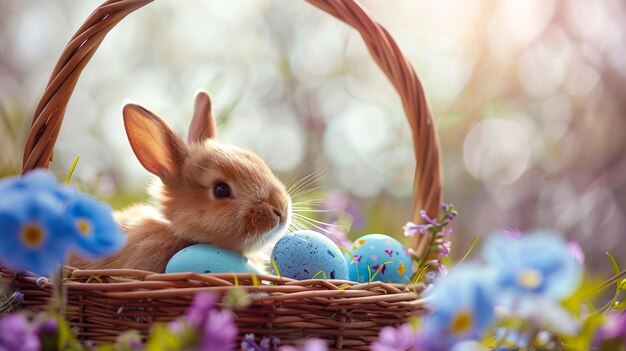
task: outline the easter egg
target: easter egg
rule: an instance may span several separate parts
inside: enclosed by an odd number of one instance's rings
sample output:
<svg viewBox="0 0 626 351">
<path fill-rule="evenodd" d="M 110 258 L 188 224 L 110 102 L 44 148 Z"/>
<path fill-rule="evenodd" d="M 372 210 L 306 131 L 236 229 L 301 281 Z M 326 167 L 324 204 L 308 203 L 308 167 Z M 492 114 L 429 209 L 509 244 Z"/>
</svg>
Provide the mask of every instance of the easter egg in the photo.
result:
<svg viewBox="0 0 626 351">
<path fill-rule="evenodd" d="M 348 264 L 350 280 L 362 283 L 372 281 L 379 281 L 389 283 L 401 283 L 405 284 L 409 282 L 412 272 L 412 260 L 401 243 L 392 237 L 382 234 L 368 234 L 355 240 L 349 251 L 352 257 L 346 254 L 343 255 Z"/>
<path fill-rule="evenodd" d="M 169 261 L 166 267 L 165 273 L 187 272 L 206 273 L 227 273 L 248 272 L 259 273 L 254 267 L 248 263 L 246 258 L 235 252 L 221 248 L 203 244 L 196 244 L 185 248 L 176 253 Z"/>
<path fill-rule="evenodd" d="M 299 280 L 310 279 L 315 276 L 320 279 L 324 279 L 324 274 L 327 279 L 334 279 L 347 280 L 349 276 L 346 262 L 342 255 L 341 251 L 334 242 L 324 235 L 313 231 L 306 230 L 293 232 L 288 234 L 279 240 L 274 247 L 271 256 L 276 265 L 278 272 L 281 276 L 297 279 Z"/>
</svg>

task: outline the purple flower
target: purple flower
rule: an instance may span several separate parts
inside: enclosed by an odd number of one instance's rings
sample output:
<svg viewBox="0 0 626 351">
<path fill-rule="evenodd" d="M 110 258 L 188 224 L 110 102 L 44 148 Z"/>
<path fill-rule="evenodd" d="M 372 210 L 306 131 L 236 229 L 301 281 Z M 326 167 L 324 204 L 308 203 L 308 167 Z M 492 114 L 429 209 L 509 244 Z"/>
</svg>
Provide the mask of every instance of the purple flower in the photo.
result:
<svg viewBox="0 0 626 351">
<path fill-rule="evenodd" d="M 446 204 L 442 204 L 441 209 L 446 216 L 438 223 L 439 217 L 436 219 L 429 217 L 425 210 L 420 210 L 420 214 L 425 224 L 417 224 L 411 221 L 407 222 L 403 228 L 405 236 L 410 237 L 414 236 L 418 232 L 423 234 L 427 233 L 431 229 L 438 229 L 438 236 L 442 237 L 449 236 L 452 232 L 452 230 L 448 228 L 441 231 L 441 230 L 453 221 L 457 214 L 453 209 L 451 205 Z"/>
<path fill-rule="evenodd" d="M 585 259 L 585 255 L 580 246 L 577 242 L 573 241 L 569 241 L 566 245 L 567 245 L 567 249 L 576 262 L 577 262 L 582 266 L 584 263 Z"/>
<path fill-rule="evenodd" d="M 245 335 L 241 343 L 241 351 L 274 351 L 278 349 L 279 344 L 280 340 L 277 338 L 266 338 L 268 337 L 263 338 L 259 344 L 256 343 L 254 334 L 250 333 Z"/>
<path fill-rule="evenodd" d="M 23 293 L 18 291 L 14 293 L 14 298 L 17 303 L 22 303 L 24 300 L 24 295 Z"/>
<path fill-rule="evenodd" d="M 379 335 L 379 339 L 372 344 L 371 351 L 397 351 L 414 350 L 417 335 L 410 324 L 406 323 L 397 328 L 390 327 L 386 327 L 382 329 Z"/>
<path fill-rule="evenodd" d="M 40 334 L 42 333 L 51 335 L 55 335 L 58 332 L 59 328 L 57 321 L 53 318 L 48 318 L 36 326 L 35 330 L 36 334 Z"/>
<path fill-rule="evenodd" d="M 444 264 L 439 264 L 437 268 L 438 272 L 438 275 L 441 277 L 445 276 L 449 273 L 448 272 L 447 266 L 443 265 Z"/>
<path fill-rule="evenodd" d="M 603 350 L 602 344 L 618 341 L 621 341 L 622 344 L 626 344 L 626 312 L 620 312 L 622 313 L 612 312 L 607 315 L 605 322 L 597 331 L 594 340 L 594 345 Z"/>
<path fill-rule="evenodd" d="M 327 351 L 328 349 L 326 342 L 320 339 L 310 339 L 305 342 L 297 347 L 291 346 L 283 346 L 279 348 L 279 351 Z"/>
<path fill-rule="evenodd" d="M 420 210 L 420 216 L 428 223 L 434 226 L 439 227 L 440 225 L 433 219 L 428 216 L 425 210 Z"/>
<path fill-rule="evenodd" d="M 0 320 L 0 350 L 23 351 L 38 351 L 41 347 L 39 338 L 30 325 L 26 317 L 20 314 L 11 314 Z"/>
<path fill-rule="evenodd" d="M 444 257 L 449 255 L 451 248 L 451 242 L 447 240 L 444 240 L 438 245 L 440 258 L 441 257 Z"/>
<path fill-rule="evenodd" d="M 432 284 L 440 278 L 441 278 L 447 275 L 448 271 L 446 266 L 440 263 L 438 263 L 436 270 L 437 271 L 430 271 L 425 274 L 425 279 L 427 283 L 428 284 Z"/>
<path fill-rule="evenodd" d="M 216 296 L 210 293 L 203 292 L 196 294 L 192 303 L 186 314 L 187 322 L 190 326 L 195 327 L 199 327 L 203 326 L 206 322 L 209 315 L 209 312 L 215 308 L 217 300 Z"/>
<path fill-rule="evenodd" d="M 522 234 L 522 232 L 517 228 L 509 228 L 504 230 L 504 234 L 508 237 L 512 239 L 517 239 L 521 238 Z"/>
<path fill-rule="evenodd" d="M 168 323 L 167 328 L 169 332 L 175 335 L 177 335 L 181 334 L 184 330 L 186 325 L 179 318 Z"/>
<path fill-rule="evenodd" d="M 129 342 L 129 346 L 134 350 L 138 351 L 143 350 L 143 344 L 141 340 L 137 339 L 131 339 Z"/>
<path fill-rule="evenodd" d="M 200 345 L 197 350 L 200 351 L 219 351 L 234 350 L 235 342 L 237 335 L 237 328 L 234 322 L 234 316 L 231 311 L 225 310 L 221 311 L 213 310 L 209 314 L 205 324 L 200 330 L 202 334 Z"/>
<path fill-rule="evenodd" d="M 441 237 L 446 237 L 451 235 L 453 231 L 452 228 L 446 228 L 440 233 Z"/>
<path fill-rule="evenodd" d="M 457 214 L 455 211 L 451 211 L 444 219 L 441 225 L 441 226 L 445 226 L 451 223 L 455 218 Z"/>
<path fill-rule="evenodd" d="M 423 234 L 427 232 L 429 225 L 425 224 L 417 224 L 413 222 L 409 221 L 410 222 L 407 222 L 403 228 L 405 237 L 412 237 L 418 232 Z"/>
<path fill-rule="evenodd" d="M 234 322 L 234 315 L 229 310 L 219 311 L 216 304 L 217 298 L 212 294 L 203 292 L 196 295 L 186 315 L 187 325 L 196 330 L 200 335 L 199 340 L 198 351 L 212 351 L 233 350 L 235 346 L 235 340 L 237 336 L 237 328 Z M 170 330 L 180 327 L 174 324 L 170 324 Z"/>
</svg>

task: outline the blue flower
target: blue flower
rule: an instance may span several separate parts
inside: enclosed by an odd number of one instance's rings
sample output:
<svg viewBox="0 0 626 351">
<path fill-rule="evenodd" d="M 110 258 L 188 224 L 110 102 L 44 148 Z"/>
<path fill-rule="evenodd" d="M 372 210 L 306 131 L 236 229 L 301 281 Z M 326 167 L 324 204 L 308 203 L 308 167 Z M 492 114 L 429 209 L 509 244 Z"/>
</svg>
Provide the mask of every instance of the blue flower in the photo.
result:
<svg viewBox="0 0 626 351">
<path fill-rule="evenodd" d="M 18 176 L 7 177 L 0 180 L 0 194 L 4 195 L 13 192 L 27 193 L 40 192 L 45 192 L 64 202 L 74 194 L 62 187 L 59 187 L 54 176 L 49 171 L 41 169 L 35 169 L 20 177 Z"/>
<path fill-rule="evenodd" d="M 429 350 L 448 350 L 455 342 L 479 339 L 491 323 L 494 317 L 493 296 L 494 298 L 493 273 L 487 268 L 472 264 L 461 264 L 451 269 L 449 274 L 439 279 L 434 287 L 426 292 L 432 312 L 426 318 L 422 332 Z"/>
<path fill-rule="evenodd" d="M 67 225 L 63 215 L 63 204 L 56 195 L 48 192 L 32 191 L 21 191 L 14 189 L 3 192 L 0 202 L 0 227 L 2 231 L 3 238 L 0 242 L 0 261 L 18 270 L 28 270 L 41 275 L 49 275 L 66 257 L 70 247 L 71 239 Z"/>
<path fill-rule="evenodd" d="M 68 201 L 66 209 L 67 220 L 71 229 L 75 245 L 79 252 L 89 257 L 96 257 L 113 253 L 119 250 L 124 246 L 125 240 L 125 236 L 113 219 L 110 207 L 106 204 L 102 203 L 87 195 L 77 194 Z"/>
<path fill-rule="evenodd" d="M 89 257 L 94 257 L 112 253 L 120 249 L 124 245 L 125 237 L 113 219 L 110 208 L 90 197 L 67 189 L 58 185 L 50 172 L 45 170 L 34 170 L 21 177 L 10 177 L 0 180 L 0 226 L 4 238 L 0 243 L 0 260 L 3 264 L 19 270 L 28 270 L 41 275 L 49 275 L 66 257 L 69 250 L 74 246 L 83 254 Z"/>
<path fill-rule="evenodd" d="M 492 235 L 483 247 L 483 254 L 487 262 L 493 266 L 496 271 L 496 281 L 500 289 L 504 292 L 538 296 L 538 295 L 557 300 L 564 298 L 573 293 L 580 283 L 582 274 L 582 267 L 577 263 L 569 252 L 567 245 L 563 239 L 552 232 L 537 232 L 522 236 L 515 240 L 501 234 Z"/>
</svg>

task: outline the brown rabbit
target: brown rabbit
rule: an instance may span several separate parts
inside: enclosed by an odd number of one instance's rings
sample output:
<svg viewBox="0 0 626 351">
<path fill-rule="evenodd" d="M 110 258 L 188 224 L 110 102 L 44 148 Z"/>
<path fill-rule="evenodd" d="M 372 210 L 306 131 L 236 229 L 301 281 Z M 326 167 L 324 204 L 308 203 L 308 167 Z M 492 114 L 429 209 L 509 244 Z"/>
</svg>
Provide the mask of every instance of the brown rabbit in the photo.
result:
<svg viewBox="0 0 626 351">
<path fill-rule="evenodd" d="M 69 265 L 84 269 L 123 268 L 162 272 L 171 256 L 186 246 L 197 243 L 204 243 L 224 248 L 243 254 L 255 249 L 286 230 L 291 216 L 291 200 L 283 185 L 274 175 L 265 163 L 254 153 L 216 140 L 216 124 L 211 112 L 211 102 L 207 93 L 201 92 L 196 96 L 194 116 L 190 125 L 187 144 L 158 116 L 138 105 L 128 104 L 123 107 L 123 114 L 126 132 L 135 155 L 146 170 L 160 178 L 153 196 L 158 206 L 138 205 L 115 213 L 115 218 L 127 236 L 126 247 L 115 255 L 92 261 L 74 255 L 70 258 Z"/>
</svg>

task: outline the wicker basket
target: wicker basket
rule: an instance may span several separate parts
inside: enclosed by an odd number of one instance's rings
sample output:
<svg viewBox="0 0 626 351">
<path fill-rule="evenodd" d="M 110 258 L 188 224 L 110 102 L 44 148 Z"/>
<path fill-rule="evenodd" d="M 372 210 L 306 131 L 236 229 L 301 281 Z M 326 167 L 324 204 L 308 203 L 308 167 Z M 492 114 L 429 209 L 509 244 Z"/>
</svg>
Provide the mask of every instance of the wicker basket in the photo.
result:
<svg viewBox="0 0 626 351">
<path fill-rule="evenodd" d="M 222 296 L 236 284 L 250 293 L 252 304 L 235 312 L 240 336 L 249 333 L 266 336 L 277 336 L 288 343 L 298 339 L 317 337 L 327 340 L 331 349 L 352 350 L 367 350 L 383 326 L 400 324 L 409 316 L 425 312 L 424 305 L 420 297 L 422 287 L 378 283 L 361 284 L 332 280 L 313 280 L 299 281 L 268 275 L 252 276 L 248 274 L 161 274 L 132 270 L 78 270 L 67 267 L 67 318 L 79 333 L 79 337 L 96 343 L 113 341 L 119 333 L 132 328 L 146 333 L 153 323 L 169 321 L 181 315 L 197 291 L 210 291 Z M 398 91 L 411 129 L 416 161 L 414 184 L 414 221 L 420 221 L 418 209 L 425 209 L 430 216 L 436 216 L 441 200 L 441 181 L 439 149 L 432 119 L 421 85 L 413 69 L 387 31 L 353 0 L 307 0 L 312 4 L 358 30 L 374 59 Z M 69 100 L 82 71 L 108 32 L 128 14 L 148 4 L 152 0 L 108 0 L 95 10 L 70 40 L 56 66 L 36 109 L 26 143 L 23 161 L 23 171 L 48 166 Z M 25 296 L 23 307 L 35 310 L 44 310 L 52 293 L 52 282 L 47 279 L 3 272 Z M 417 253 L 423 253 L 430 238 L 421 235 L 412 244 Z"/>
</svg>

